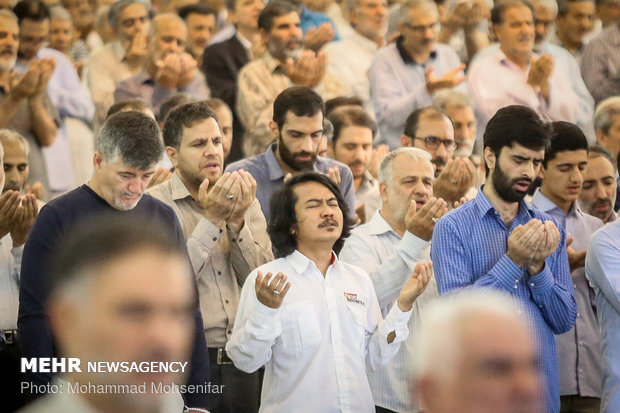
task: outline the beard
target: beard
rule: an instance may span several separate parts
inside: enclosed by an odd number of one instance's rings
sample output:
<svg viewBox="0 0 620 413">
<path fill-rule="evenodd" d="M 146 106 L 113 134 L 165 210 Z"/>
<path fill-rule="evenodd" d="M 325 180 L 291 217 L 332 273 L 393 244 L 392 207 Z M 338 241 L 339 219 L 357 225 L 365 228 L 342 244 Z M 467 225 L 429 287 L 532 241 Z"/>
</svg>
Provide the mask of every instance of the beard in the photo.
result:
<svg viewBox="0 0 620 413">
<path fill-rule="evenodd" d="M 316 153 L 306 152 L 298 152 L 294 153 L 289 150 L 284 144 L 282 139 L 280 138 L 277 144 L 277 149 L 279 152 L 281 160 L 291 168 L 295 171 L 299 171 L 312 170 L 317 157 Z M 310 156 L 310 160 L 306 161 L 297 161 L 295 158 L 299 156 Z"/>
<path fill-rule="evenodd" d="M 11 57 L 0 57 L 0 72 L 4 72 L 9 71 L 15 66 L 17 57 L 15 55 Z"/>
<path fill-rule="evenodd" d="M 525 191 L 521 191 L 513 186 L 520 181 L 529 181 L 531 188 L 533 180 L 526 177 L 522 177 L 511 179 L 504 172 L 497 162 L 492 174 L 492 183 L 493 187 L 497 193 L 504 201 L 513 203 L 522 201 L 527 194 L 529 189 Z"/>
</svg>

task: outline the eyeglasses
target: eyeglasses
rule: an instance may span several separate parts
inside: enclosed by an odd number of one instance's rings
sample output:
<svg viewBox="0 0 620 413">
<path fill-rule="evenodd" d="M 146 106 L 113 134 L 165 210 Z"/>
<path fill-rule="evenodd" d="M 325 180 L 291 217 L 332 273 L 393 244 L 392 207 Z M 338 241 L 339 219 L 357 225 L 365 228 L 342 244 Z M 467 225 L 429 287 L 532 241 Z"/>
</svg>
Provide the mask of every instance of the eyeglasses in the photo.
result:
<svg viewBox="0 0 620 413">
<path fill-rule="evenodd" d="M 424 138 L 418 137 L 414 137 L 411 139 L 419 140 L 423 141 L 426 149 L 435 150 L 439 148 L 443 144 L 447 152 L 451 152 L 455 150 L 456 146 L 456 142 L 451 139 L 441 139 L 437 137 L 433 136 L 429 136 Z"/>
<path fill-rule="evenodd" d="M 408 23 L 404 23 L 404 25 L 418 35 L 424 35 L 427 31 L 429 29 L 434 32 L 436 32 L 439 28 L 439 22 L 435 22 L 429 25 L 417 25 L 415 26 Z"/>
</svg>

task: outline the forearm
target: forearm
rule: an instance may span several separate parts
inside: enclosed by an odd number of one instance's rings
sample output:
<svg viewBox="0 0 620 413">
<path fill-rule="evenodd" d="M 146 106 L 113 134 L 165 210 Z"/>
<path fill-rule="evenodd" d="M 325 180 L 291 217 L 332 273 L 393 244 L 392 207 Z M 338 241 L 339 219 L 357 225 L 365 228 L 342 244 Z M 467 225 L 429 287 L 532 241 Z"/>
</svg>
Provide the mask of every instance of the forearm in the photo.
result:
<svg viewBox="0 0 620 413">
<path fill-rule="evenodd" d="M 0 128 L 8 128 L 14 117 L 19 107 L 20 99 L 17 99 L 10 94 L 0 105 Z"/>
<path fill-rule="evenodd" d="M 251 271 L 261 265 L 271 261 L 274 259 L 270 241 L 266 233 L 266 224 L 263 228 L 259 228 L 259 232 L 253 231 L 246 222 L 238 233 L 228 229 L 228 235 L 230 243 L 231 259 L 232 265 L 239 285 L 243 285 Z"/>
<path fill-rule="evenodd" d="M 58 130 L 57 125 L 44 106 L 42 96 L 40 95 L 28 100 L 28 105 L 32 120 L 33 128 L 38 141 L 41 146 L 46 147 L 51 146 L 57 137 Z"/>
<path fill-rule="evenodd" d="M 488 35 L 481 31 L 476 28 L 470 29 L 464 29 L 465 37 L 465 44 L 469 62 L 474 57 L 476 53 L 485 48 L 489 45 L 489 39 Z"/>
<path fill-rule="evenodd" d="M 412 313 L 412 309 L 406 312 L 401 311 L 398 305 L 394 305 L 384 320 L 380 321 L 376 329 L 370 338 L 367 349 L 366 363 L 367 369 L 374 371 L 381 366 L 386 364 L 395 356 L 399 349 L 401 344 L 409 336 L 409 330 L 407 325 Z M 390 336 L 394 338 L 390 341 Z"/>
</svg>

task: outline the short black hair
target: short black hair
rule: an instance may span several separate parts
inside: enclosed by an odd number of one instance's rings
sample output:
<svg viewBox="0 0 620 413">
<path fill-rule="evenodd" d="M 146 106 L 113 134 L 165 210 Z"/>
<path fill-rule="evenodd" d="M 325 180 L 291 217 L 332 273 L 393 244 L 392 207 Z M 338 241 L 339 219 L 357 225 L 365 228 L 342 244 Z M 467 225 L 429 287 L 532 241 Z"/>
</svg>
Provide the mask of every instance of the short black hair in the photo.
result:
<svg viewBox="0 0 620 413">
<path fill-rule="evenodd" d="M 286 115 L 290 110 L 297 116 L 304 116 L 311 117 L 320 112 L 323 116 L 325 112 L 325 107 L 324 102 L 320 95 L 316 93 L 313 89 L 303 86 L 294 86 L 286 89 L 277 96 L 273 105 L 273 121 L 276 122 L 280 131 L 286 119 Z"/>
<path fill-rule="evenodd" d="M 25 19 L 32 20 L 37 22 L 41 22 L 47 19 L 50 19 L 50 11 L 47 5 L 41 0 L 21 0 L 14 6 L 13 11 L 18 18 L 19 24 L 21 24 Z"/>
<path fill-rule="evenodd" d="M 450 117 L 442 110 L 434 106 L 426 106 L 417 109 L 412 112 L 407 118 L 405 124 L 405 129 L 403 134 L 411 138 L 415 138 L 416 136 L 420 121 L 423 118 L 427 118 L 435 120 L 440 119 L 444 119 L 452 124 Z"/>
<path fill-rule="evenodd" d="M 108 110 L 106 117 L 106 119 L 115 114 L 125 110 L 129 110 L 134 111 L 141 112 L 145 110 L 153 110 L 151 104 L 143 98 L 132 98 L 126 100 L 120 101 L 113 104 Z"/>
<path fill-rule="evenodd" d="M 343 215 L 343 226 L 341 236 L 334 244 L 333 249 L 337 255 L 342 248 L 346 239 L 350 234 L 352 222 L 349 216 L 349 208 L 337 185 L 328 176 L 315 172 L 307 172 L 297 175 L 286 181 L 280 189 L 274 192 L 270 200 L 270 217 L 268 225 L 268 232 L 277 258 L 284 257 L 294 252 L 297 248 L 297 240 L 292 231 L 295 227 L 297 223 L 297 219 L 295 211 L 295 205 L 298 200 L 293 190 L 297 185 L 308 182 L 316 182 L 326 187 L 333 193 L 337 200 L 340 209 Z"/>
<path fill-rule="evenodd" d="M 364 127 L 371 130 L 373 139 L 374 139 L 377 131 L 377 126 L 375 121 L 360 107 L 343 107 L 334 111 L 329 115 L 328 119 L 333 126 L 333 130 L 332 143 L 336 143 L 342 130 L 349 126 L 355 126 Z"/>
<path fill-rule="evenodd" d="M 528 107 L 517 105 L 512 105 L 499 109 L 488 122 L 483 135 L 483 147 L 491 149 L 498 159 L 503 147 L 512 147 L 515 143 L 525 147 L 531 150 L 536 150 L 547 149 L 550 143 L 551 135 L 551 130 L 549 125 L 543 121 L 539 115 L 532 109 Z M 489 168 L 485 164 L 488 175 Z"/>
<path fill-rule="evenodd" d="M 203 101 L 182 104 L 176 107 L 167 115 L 164 122 L 163 133 L 165 145 L 178 149 L 183 138 L 183 131 L 185 127 L 191 127 L 200 121 L 212 118 L 218 123 L 218 119 L 216 113 L 209 107 L 207 103 Z"/>
<path fill-rule="evenodd" d="M 495 3 L 491 11 L 491 23 L 494 25 L 500 25 L 504 22 L 505 14 L 507 10 L 513 7 L 524 6 L 531 10 L 533 19 L 535 19 L 535 10 L 533 4 L 528 0 L 503 0 Z"/>
<path fill-rule="evenodd" d="M 216 15 L 215 11 L 211 8 L 205 4 L 199 3 L 195 4 L 190 4 L 182 7 L 178 10 L 178 14 L 184 21 L 191 14 L 197 14 L 206 16 L 211 15 Z"/>
<path fill-rule="evenodd" d="M 562 17 L 566 15 L 568 12 L 568 7 L 570 3 L 581 2 L 590 2 L 595 3 L 594 0 L 557 0 L 558 8 L 557 15 Z"/>
<path fill-rule="evenodd" d="M 159 122 L 164 122 L 166 117 L 171 110 L 178 106 L 182 104 L 196 102 L 198 100 L 189 94 L 180 92 L 178 92 L 168 97 L 168 98 L 163 101 L 160 107 L 159 113 L 157 114 L 157 118 Z"/>
<path fill-rule="evenodd" d="M 106 119 L 95 142 L 95 149 L 102 155 L 105 162 L 111 162 L 118 159 L 128 166 L 142 170 L 146 170 L 154 166 L 163 156 L 164 148 L 160 130 L 154 119 L 140 112 L 134 111 L 118 112 Z"/>
<path fill-rule="evenodd" d="M 167 227 L 151 217 L 138 217 L 134 214 L 116 213 L 108 213 L 83 220 L 74 225 L 62 242 L 58 244 L 60 248 L 50 261 L 51 275 L 50 281 L 52 291 L 62 288 L 75 282 L 88 274 L 89 270 L 95 270 L 121 257 L 135 252 L 143 248 L 153 249 L 162 254 L 184 257 L 186 253 L 183 245 L 163 229 Z M 190 272 L 188 266 L 188 277 Z"/>
<path fill-rule="evenodd" d="M 331 113 L 331 112 L 340 107 L 345 106 L 358 106 L 363 108 L 363 102 L 359 97 L 355 96 L 338 96 L 325 101 L 325 116 L 328 117 Z"/>
<path fill-rule="evenodd" d="M 548 162 L 554 159 L 559 152 L 584 150 L 588 151 L 588 142 L 582 130 L 574 124 L 564 121 L 551 122 L 551 140 L 550 144 L 546 150 L 543 162 L 543 167 L 547 167 Z"/>
<path fill-rule="evenodd" d="M 268 3 L 260 13 L 258 19 L 258 28 L 270 32 L 273 26 L 273 20 L 278 17 L 284 16 L 297 11 L 295 7 L 290 3 L 281 0 L 277 0 Z"/>
</svg>

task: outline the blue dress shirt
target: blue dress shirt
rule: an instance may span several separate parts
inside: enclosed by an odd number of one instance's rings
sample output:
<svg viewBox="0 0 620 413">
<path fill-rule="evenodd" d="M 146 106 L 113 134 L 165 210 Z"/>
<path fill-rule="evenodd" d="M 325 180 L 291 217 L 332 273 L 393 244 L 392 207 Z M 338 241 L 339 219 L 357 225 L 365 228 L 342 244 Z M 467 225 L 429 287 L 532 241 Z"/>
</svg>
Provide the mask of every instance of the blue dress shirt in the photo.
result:
<svg viewBox="0 0 620 413">
<path fill-rule="evenodd" d="M 325 14 L 320 12 L 312 11 L 303 6 L 302 11 L 300 15 L 300 21 L 302 29 L 304 36 L 310 28 L 317 28 L 325 23 L 330 23 L 333 29 L 334 33 L 334 37 L 333 41 L 339 41 L 340 39 L 337 29 L 330 17 Z"/>
<path fill-rule="evenodd" d="M 529 320 L 538 343 L 540 361 L 549 412 L 559 412 L 560 407 L 558 365 L 554 335 L 566 332 L 574 325 L 576 317 L 576 307 L 565 244 L 566 235 L 564 230 L 555 219 L 521 201 L 511 227 L 507 228 L 500 216 L 481 189 L 476 197 L 443 217 L 436 225 L 431 243 L 431 256 L 440 295 L 470 286 L 491 288 L 506 292 L 515 298 Z M 532 219 L 554 222 L 561 234 L 558 249 L 545 260 L 544 269 L 537 275 L 529 276 L 525 267 L 518 267 L 507 255 L 507 240 L 513 230 L 519 225 L 524 225 Z"/>
<path fill-rule="evenodd" d="M 596 293 L 596 301 L 597 315 L 601 329 L 602 362 L 603 368 L 601 413 L 615 413 L 620 411 L 620 276 L 620 219 L 606 225 L 591 236 L 586 259 L 586 276 L 592 285 Z"/>
</svg>

